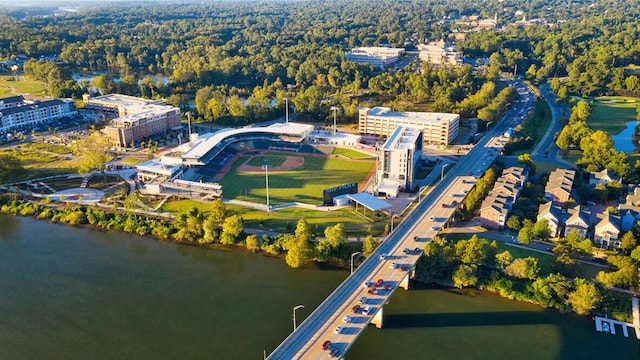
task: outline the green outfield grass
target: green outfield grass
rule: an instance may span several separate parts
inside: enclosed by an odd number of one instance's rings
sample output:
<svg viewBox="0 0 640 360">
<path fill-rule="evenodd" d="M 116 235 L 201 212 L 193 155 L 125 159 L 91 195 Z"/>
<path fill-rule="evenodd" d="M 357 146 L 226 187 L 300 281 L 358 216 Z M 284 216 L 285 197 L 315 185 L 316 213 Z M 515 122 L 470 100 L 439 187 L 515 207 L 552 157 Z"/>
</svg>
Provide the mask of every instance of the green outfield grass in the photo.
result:
<svg viewBox="0 0 640 360">
<path fill-rule="evenodd" d="M 636 119 L 636 106 L 640 105 L 640 98 L 636 98 L 615 96 L 607 96 L 593 99 L 592 106 L 595 108 L 588 120 L 588 126 L 594 130 L 603 130 L 607 132 L 611 135 L 617 134 L 624 130 L 627 122 L 632 121 Z"/>
<path fill-rule="evenodd" d="M 338 155 L 346 157 L 352 159 L 372 159 L 376 158 L 372 156 L 361 152 L 349 149 L 341 148 L 334 148 L 333 152 L 331 153 L 334 155 Z"/>
<path fill-rule="evenodd" d="M 300 202 L 314 204 L 321 203 L 323 189 L 354 182 L 361 183 L 376 164 L 372 161 L 355 161 L 336 158 L 330 158 L 311 156 L 305 156 L 304 164 L 295 170 L 289 171 L 269 172 L 269 194 L 271 206 L 291 202 Z M 248 157 L 242 157 L 234 163 L 232 169 L 225 175 L 221 181 L 225 198 L 236 199 L 262 203 L 266 200 L 265 174 L 240 173 L 236 169 L 246 161 Z"/>
<path fill-rule="evenodd" d="M 267 164 L 271 167 L 276 167 L 282 165 L 286 160 L 286 156 L 280 155 L 258 155 L 260 156 L 255 156 L 248 161 L 247 165 L 260 167 L 261 166 Z"/>
<path fill-rule="evenodd" d="M 304 218 L 308 221 L 311 230 L 321 237 L 325 227 L 340 223 L 344 223 L 347 234 L 352 237 L 357 236 L 364 238 L 369 227 L 374 235 L 382 234 L 385 224 L 389 221 L 382 221 L 372 222 L 355 213 L 352 207 L 328 212 L 297 208 L 290 208 L 267 213 L 258 210 L 232 205 L 225 205 L 228 209 L 242 217 L 246 228 L 260 229 L 281 232 L 293 232 L 299 219 Z M 192 207 L 198 208 L 201 212 L 208 214 L 211 204 L 192 200 L 178 200 L 166 202 L 159 211 L 175 214 L 186 211 Z"/>
<path fill-rule="evenodd" d="M 11 75 L 0 75 L 0 96 L 9 96 L 22 94 L 41 95 L 45 95 L 45 87 L 43 83 L 27 80 L 17 81 L 15 76 Z"/>
</svg>

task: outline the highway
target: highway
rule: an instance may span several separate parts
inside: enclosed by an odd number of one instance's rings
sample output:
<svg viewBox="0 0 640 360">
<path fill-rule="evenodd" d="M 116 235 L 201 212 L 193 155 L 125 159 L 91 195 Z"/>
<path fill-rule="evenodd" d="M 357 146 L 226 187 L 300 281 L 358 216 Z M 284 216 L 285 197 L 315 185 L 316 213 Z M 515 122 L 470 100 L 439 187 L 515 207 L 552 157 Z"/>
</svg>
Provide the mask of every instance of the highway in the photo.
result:
<svg viewBox="0 0 640 360">
<path fill-rule="evenodd" d="M 425 243 L 433 238 L 444 227 L 477 179 L 493 162 L 507 140 L 502 137 L 504 131 L 520 121 L 520 114 L 525 109 L 532 106 L 533 96 L 514 104 L 508 113 L 467 155 L 462 158 L 407 217 L 367 259 L 311 313 L 297 329 L 292 333 L 270 354 L 269 359 L 317 359 L 330 357 L 330 350 L 322 350 L 322 344 L 329 339 L 335 357 L 342 358 L 357 339 L 403 281 L 413 270 L 420 254 L 404 253 L 404 249 L 423 248 Z M 378 288 L 374 294 L 368 294 L 368 287 L 363 285 L 368 281 L 374 281 L 383 279 L 383 285 L 389 285 L 389 289 Z M 361 312 L 354 314 L 352 308 L 357 304 L 363 307 L 369 306 L 373 309 L 368 315 Z M 392 267 L 392 263 L 409 267 L 404 270 Z M 343 319 L 349 313 L 352 317 L 351 321 L 344 324 Z M 344 326 L 340 334 L 333 331 L 340 325 Z M 381 254 L 388 254 L 383 260 Z M 364 297 L 364 304 L 359 300 Z"/>
</svg>

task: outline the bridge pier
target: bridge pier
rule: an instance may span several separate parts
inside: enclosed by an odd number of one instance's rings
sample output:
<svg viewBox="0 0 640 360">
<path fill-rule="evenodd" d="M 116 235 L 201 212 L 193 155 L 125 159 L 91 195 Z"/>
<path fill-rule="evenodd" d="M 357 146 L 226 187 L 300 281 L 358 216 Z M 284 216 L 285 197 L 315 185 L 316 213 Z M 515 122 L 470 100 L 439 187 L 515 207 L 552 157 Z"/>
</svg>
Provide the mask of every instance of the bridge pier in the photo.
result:
<svg viewBox="0 0 640 360">
<path fill-rule="evenodd" d="M 383 306 L 380 306 L 380 307 L 378 311 L 374 316 L 371 321 L 371 324 L 373 324 L 379 329 L 381 329 L 383 326 Z"/>
<path fill-rule="evenodd" d="M 406 275 L 400 283 L 399 286 L 405 290 L 409 290 L 410 280 L 411 279 L 415 277 L 415 268 L 410 269 L 412 270 L 407 271 L 407 273 Z"/>
</svg>

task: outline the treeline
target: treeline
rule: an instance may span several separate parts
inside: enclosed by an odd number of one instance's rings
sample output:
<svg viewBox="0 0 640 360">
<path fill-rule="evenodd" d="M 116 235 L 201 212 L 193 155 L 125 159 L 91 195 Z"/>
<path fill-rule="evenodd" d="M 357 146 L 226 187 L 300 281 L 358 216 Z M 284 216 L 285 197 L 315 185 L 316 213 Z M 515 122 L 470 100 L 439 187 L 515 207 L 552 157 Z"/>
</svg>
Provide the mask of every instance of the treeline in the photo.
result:
<svg viewBox="0 0 640 360">
<path fill-rule="evenodd" d="M 496 167 L 491 167 L 484 173 L 482 177 L 477 180 L 474 187 L 469 192 L 465 198 L 462 207 L 458 211 L 460 219 L 465 220 L 469 220 L 474 216 L 486 195 L 492 188 L 498 176 L 498 172 L 503 171 Z"/>
<path fill-rule="evenodd" d="M 29 216 L 54 222 L 72 225 L 88 225 L 107 230 L 116 230 L 144 236 L 152 236 L 162 240 L 171 240 L 182 243 L 207 246 L 211 244 L 234 245 L 244 246 L 251 251 L 260 251 L 272 255 L 285 255 L 285 260 L 289 266 L 296 268 L 309 261 L 330 262 L 345 262 L 349 260 L 352 250 L 347 243 L 344 225 L 340 223 L 325 228 L 323 237 L 317 240 L 309 228 L 307 221 L 303 218 L 298 221 L 294 234 L 285 234 L 271 237 L 266 235 L 260 236 L 245 233 L 242 218 L 227 209 L 221 200 L 214 200 L 207 215 L 194 207 L 176 216 L 175 220 L 160 218 L 128 212 L 124 213 L 80 205 L 52 206 L 48 200 L 46 204 L 40 204 L 16 198 L 0 197 L 0 212 L 13 215 Z M 368 257 L 380 243 L 369 234 L 363 243 L 362 254 Z"/>
<path fill-rule="evenodd" d="M 453 242 L 438 237 L 426 244 L 424 254 L 419 261 L 416 270 L 416 280 L 423 282 L 455 286 L 461 288 L 472 286 L 498 293 L 504 297 L 533 303 L 546 307 L 552 307 L 564 312 L 572 311 L 581 315 L 592 313 L 610 316 L 625 321 L 630 321 L 631 315 L 629 296 L 607 291 L 599 284 L 580 278 L 570 279 L 559 273 L 541 276 L 538 261 L 534 257 L 520 258 L 513 258 L 509 251 L 498 253 L 496 241 L 485 247 L 475 235 L 469 239 Z"/>
</svg>

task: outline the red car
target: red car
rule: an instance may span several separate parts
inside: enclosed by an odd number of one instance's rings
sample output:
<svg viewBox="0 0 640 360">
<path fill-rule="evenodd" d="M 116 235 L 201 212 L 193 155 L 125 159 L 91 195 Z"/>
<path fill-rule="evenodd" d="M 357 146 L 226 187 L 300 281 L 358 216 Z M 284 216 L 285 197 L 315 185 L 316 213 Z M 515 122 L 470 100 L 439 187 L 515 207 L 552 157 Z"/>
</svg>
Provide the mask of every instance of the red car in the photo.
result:
<svg viewBox="0 0 640 360">
<path fill-rule="evenodd" d="M 375 284 L 377 287 L 378 285 L 378 287 L 383 285 L 384 280 L 382 279 L 378 279 Z"/>
<path fill-rule="evenodd" d="M 369 286 L 368 293 L 368 294 L 372 295 L 375 294 L 376 288 L 377 287 L 372 286 L 370 288 Z"/>
<path fill-rule="evenodd" d="M 359 305 L 355 305 L 352 307 L 352 311 L 354 314 L 358 314 L 360 312 L 361 308 Z"/>
<path fill-rule="evenodd" d="M 330 340 L 327 340 L 323 342 L 322 347 L 321 345 L 322 350 L 327 350 L 331 348 L 331 344 L 332 344 Z"/>
</svg>

